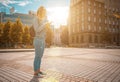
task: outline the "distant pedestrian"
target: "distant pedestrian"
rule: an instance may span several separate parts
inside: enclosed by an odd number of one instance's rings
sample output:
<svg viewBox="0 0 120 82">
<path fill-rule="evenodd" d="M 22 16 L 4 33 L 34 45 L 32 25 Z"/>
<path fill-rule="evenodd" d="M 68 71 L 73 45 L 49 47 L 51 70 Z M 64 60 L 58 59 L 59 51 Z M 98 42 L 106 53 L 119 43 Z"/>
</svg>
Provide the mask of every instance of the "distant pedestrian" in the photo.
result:
<svg viewBox="0 0 120 82">
<path fill-rule="evenodd" d="M 46 74 L 42 72 L 40 68 L 41 66 L 41 59 L 43 55 L 45 46 L 45 26 L 47 22 L 46 17 L 46 10 L 42 5 L 39 9 L 38 7 L 37 14 L 38 15 L 34 18 L 33 27 L 35 32 L 35 36 L 33 42 L 33 44 L 35 48 L 35 52 L 34 65 L 34 76 L 39 77 L 44 77 L 42 76 Z"/>
</svg>

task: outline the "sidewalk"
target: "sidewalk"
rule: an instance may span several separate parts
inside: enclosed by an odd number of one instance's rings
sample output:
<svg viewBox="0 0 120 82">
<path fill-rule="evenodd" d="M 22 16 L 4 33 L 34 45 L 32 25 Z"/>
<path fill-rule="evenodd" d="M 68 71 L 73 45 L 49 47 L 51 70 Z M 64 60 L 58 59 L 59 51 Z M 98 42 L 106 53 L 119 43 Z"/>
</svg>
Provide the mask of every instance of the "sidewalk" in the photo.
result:
<svg viewBox="0 0 120 82">
<path fill-rule="evenodd" d="M 12 62 L 10 61 L 0 61 L 0 62 L 4 62 L 4 64 L 0 66 L 0 82 L 93 82 L 95 81 L 91 81 L 91 80 L 80 77 L 69 75 L 64 74 L 60 72 L 51 70 L 44 70 L 44 71 L 47 75 L 43 78 L 36 78 L 33 76 L 33 72 L 32 67 L 20 64 L 13 62 L 11 64 L 8 62 Z"/>
<path fill-rule="evenodd" d="M 19 82 L 19 80 L 23 80 L 21 82 L 63 82 L 120 82 L 120 59 L 120 54 L 119 56 L 120 50 L 118 49 L 84 49 L 66 48 L 49 48 L 45 50 L 44 55 L 42 61 L 41 67 L 42 71 L 46 72 L 47 74 L 48 75 L 44 78 L 40 79 L 35 79 L 33 76 L 33 65 L 35 53 L 34 51 L 30 52 L 20 52 L 23 51 L 21 50 L 26 51 L 26 49 L 18 50 L 16 48 L 16 51 L 21 51 L 19 52 L 13 52 L 12 51 L 13 50 L 7 50 L 10 51 L 10 53 L 0 53 L 0 82 L 5 82 L 9 81 L 13 82 L 12 80 L 16 80 L 14 82 Z M 7 52 L 8 51 L 6 50 L 3 50 L 3 52 Z M 26 76 L 31 76 L 29 77 Z M 26 77 L 27 77 L 27 79 L 25 78 Z"/>
</svg>

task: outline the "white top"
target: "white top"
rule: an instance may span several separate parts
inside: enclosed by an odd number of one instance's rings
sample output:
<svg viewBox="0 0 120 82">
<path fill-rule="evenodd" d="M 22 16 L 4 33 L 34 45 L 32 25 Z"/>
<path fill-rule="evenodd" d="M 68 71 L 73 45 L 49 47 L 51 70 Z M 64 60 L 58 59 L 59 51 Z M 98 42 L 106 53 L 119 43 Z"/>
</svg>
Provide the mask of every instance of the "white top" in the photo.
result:
<svg viewBox="0 0 120 82">
<path fill-rule="evenodd" d="M 45 37 L 45 28 L 44 30 L 45 26 L 46 22 L 47 24 L 47 20 L 45 18 L 43 21 L 39 22 L 38 18 L 36 16 L 33 21 L 33 25 L 35 32 L 35 36 L 37 36 L 42 37 L 40 36 Z"/>
</svg>

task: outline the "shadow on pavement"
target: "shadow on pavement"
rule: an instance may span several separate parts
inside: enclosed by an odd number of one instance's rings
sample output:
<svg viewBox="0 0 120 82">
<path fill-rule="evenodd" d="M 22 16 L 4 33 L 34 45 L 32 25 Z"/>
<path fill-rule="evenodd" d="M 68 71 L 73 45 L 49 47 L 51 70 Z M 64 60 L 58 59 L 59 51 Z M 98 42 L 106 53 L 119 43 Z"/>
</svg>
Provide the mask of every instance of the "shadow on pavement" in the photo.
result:
<svg viewBox="0 0 120 82">
<path fill-rule="evenodd" d="M 40 79 L 33 76 L 33 78 L 29 81 L 32 82 L 41 82 L 38 80 Z"/>
</svg>

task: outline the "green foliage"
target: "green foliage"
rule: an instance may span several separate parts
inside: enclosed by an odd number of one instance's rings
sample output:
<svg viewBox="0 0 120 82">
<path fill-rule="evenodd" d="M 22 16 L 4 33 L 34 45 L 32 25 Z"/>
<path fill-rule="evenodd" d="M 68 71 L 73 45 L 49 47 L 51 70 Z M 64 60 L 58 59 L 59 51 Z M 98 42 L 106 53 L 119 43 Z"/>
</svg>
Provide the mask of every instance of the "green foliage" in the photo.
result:
<svg viewBox="0 0 120 82">
<path fill-rule="evenodd" d="M 47 47 L 50 47 L 52 43 L 53 37 L 53 32 L 50 26 L 50 23 L 47 23 L 46 26 L 46 41 L 45 39 Z"/>
<path fill-rule="evenodd" d="M 20 20 L 21 19 L 17 19 L 15 23 L 13 24 L 11 29 L 10 32 L 10 36 L 12 43 L 17 44 L 22 42 L 23 28 L 23 26 Z"/>
<path fill-rule="evenodd" d="M 2 46 L 3 40 L 2 42 L 2 37 L 4 24 L 0 23 L 0 46 Z"/>
<path fill-rule="evenodd" d="M 0 23 L 0 38 L 2 36 L 4 24 Z"/>
<path fill-rule="evenodd" d="M 1 46 L 2 44 L 4 48 L 8 48 L 13 47 L 11 48 L 15 47 L 14 48 L 16 47 L 18 48 L 22 48 L 24 47 L 23 45 L 27 46 L 25 47 L 27 48 L 31 47 L 32 49 L 33 45 L 33 41 L 35 34 L 35 32 L 33 26 L 29 27 L 28 26 L 24 26 L 19 18 L 13 23 L 9 21 L 8 20 L 5 24 L 1 23 L 0 24 L 0 45 L 1 49 L 3 47 Z M 52 43 L 53 37 L 53 32 L 50 26 L 50 23 L 47 23 L 46 26 L 46 44 L 48 48 Z"/>
<path fill-rule="evenodd" d="M 10 40 L 11 42 L 9 34 L 10 33 L 11 25 L 12 23 L 8 20 L 5 24 L 3 28 L 2 39 L 2 41 L 5 47 L 9 47 L 10 45 Z"/>
<path fill-rule="evenodd" d="M 29 44 L 30 44 L 30 34 L 28 26 L 25 26 L 24 28 L 23 37 L 23 41 L 22 39 L 23 44 L 26 44 L 24 45 Z"/>
<path fill-rule="evenodd" d="M 35 35 L 35 32 L 33 27 L 32 25 L 29 29 L 30 35 L 30 44 L 32 45 L 33 44 L 33 40 Z"/>
</svg>

